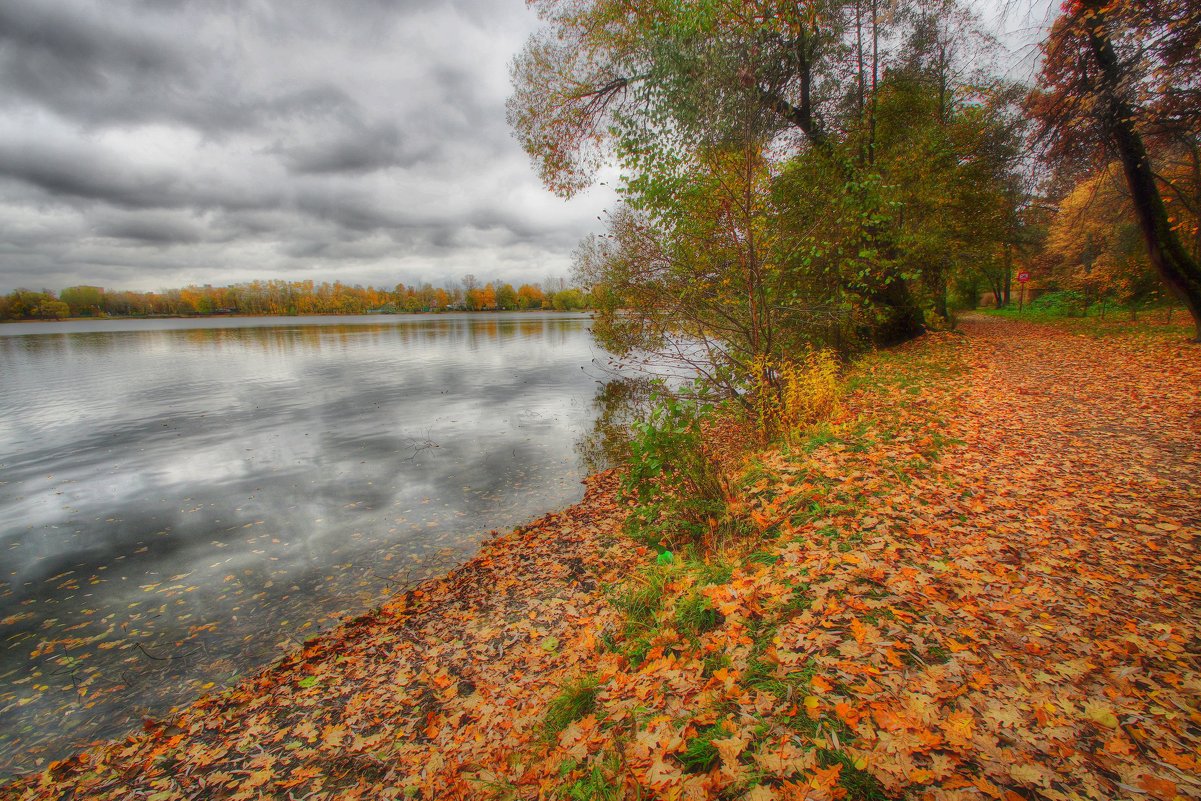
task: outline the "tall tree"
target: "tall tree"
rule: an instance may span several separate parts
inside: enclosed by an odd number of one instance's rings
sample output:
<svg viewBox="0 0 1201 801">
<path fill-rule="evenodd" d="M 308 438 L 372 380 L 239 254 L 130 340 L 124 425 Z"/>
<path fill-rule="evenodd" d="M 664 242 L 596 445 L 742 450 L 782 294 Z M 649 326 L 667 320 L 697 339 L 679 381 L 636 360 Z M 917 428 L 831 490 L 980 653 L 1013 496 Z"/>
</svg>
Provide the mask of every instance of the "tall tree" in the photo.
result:
<svg viewBox="0 0 1201 801">
<path fill-rule="evenodd" d="M 826 192 L 836 204 L 849 198 L 866 207 L 874 200 L 866 164 L 849 155 L 861 143 L 851 135 L 871 128 L 862 120 L 874 97 L 862 104 L 846 103 L 845 79 L 864 54 L 861 87 L 874 95 L 880 25 L 874 2 L 865 2 L 859 14 L 848 12 L 846 3 L 829 0 L 709 0 L 697 3 L 662 3 L 649 0 L 533 0 L 546 25 L 529 42 L 513 66 L 515 92 L 509 103 L 510 121 L 549 188 L 567 197 L 588 185 L 606 158 L 616 158 L 623 167 L 624 196 L 631 205 L 654 216 L 678 206 L 672 196 L 686 191 L 700 154 L 759 147 L 777 161 L 799 152 L 828 162 Z M 879 314 L 873 332 L 878 340 L 893 341 L 912 336 L 921 329 L 921 315 L 907 277 L 894 269 L 896 261 L 882 257 L 849 289 Z M 856 254 L 886 251 L 888 237 L 873 223 L 862 228 Z M 874 221 L 876 209 L 868 209 L 863 216 Z"/>
<path fill-rule="evenodd" d="M 1051 141 L 1050 152 L 1059 157 L 1094 157 L 1103 163 L 1113 158 L 1120 162 L 1150 261 L 1190 311 L 1201 342 L 1201 263 L 1182 241 L 1166 205 L 1154 157 L 1155 150 L 1173 145 L 1196 149 L 1201 136 L 1201 4 L 1191 0 L 1069 0 L 1043 48 L 1045 60 L 1038 91 L 1032 97 L 1032 109 L 1042 125 L 1042 133 Z"/>
</svg>

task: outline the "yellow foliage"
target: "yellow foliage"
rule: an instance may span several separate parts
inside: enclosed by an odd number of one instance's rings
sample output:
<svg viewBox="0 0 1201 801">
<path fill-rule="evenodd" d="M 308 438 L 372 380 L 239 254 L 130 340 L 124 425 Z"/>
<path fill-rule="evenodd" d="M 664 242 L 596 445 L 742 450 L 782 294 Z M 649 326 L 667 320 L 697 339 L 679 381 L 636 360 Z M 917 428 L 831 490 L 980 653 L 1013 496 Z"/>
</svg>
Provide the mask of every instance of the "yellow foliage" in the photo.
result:
<svg viewBox="0 0 1201 801">
<path fill-rule="evenodd" d="M 762 356 L 753 363 L 755 385 L 752 389 L 755 413 L 761 432 L 767 436 L 789 433 L 801 427 L 828 417 L 836 411 L 838 404 L 838 361 L 831 350 L 814 350 L 800 359 L 770 359 Z"/>
</svg>

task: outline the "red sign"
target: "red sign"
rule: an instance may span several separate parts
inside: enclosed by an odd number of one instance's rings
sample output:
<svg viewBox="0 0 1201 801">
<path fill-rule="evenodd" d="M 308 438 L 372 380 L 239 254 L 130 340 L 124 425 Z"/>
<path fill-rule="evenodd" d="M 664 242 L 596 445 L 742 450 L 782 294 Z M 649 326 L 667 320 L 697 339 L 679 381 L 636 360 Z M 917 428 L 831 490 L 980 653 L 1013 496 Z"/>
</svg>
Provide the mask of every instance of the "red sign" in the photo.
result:
<svg viewBox="0 0 1201 801">
<path fill-rule="evenodd" d="M 1022 271 L 1018 273 L 1017 278 L 1018 282 L 1023 284 L 1026 283 L 1030 280 L 1030 273 L 1027 271 Z"/>
</svg>

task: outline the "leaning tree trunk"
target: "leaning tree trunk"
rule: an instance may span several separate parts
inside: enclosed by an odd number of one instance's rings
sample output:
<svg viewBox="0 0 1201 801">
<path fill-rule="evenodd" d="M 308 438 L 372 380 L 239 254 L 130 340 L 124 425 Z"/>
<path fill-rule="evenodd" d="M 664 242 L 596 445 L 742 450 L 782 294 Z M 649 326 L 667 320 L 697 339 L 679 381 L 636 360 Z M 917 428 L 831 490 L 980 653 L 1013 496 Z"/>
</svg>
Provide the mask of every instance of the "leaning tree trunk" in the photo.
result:
<svg viewBox="0 0 1201 801">
<path fill-rule="evenodd" d="M 1133 122 L 1134 110 L 1120 93 L 1123 71 L 1110 39 L 1103 11 L 1099 11 L 1089 30 L 1090 47 L 1099 67 L 1108 107 L 1104 111 L 1104 122 L 1106 133 L 1117 150 L 1125 175 L 1140 228 L 1147 247 L 1149 259 L 1169 286 L 1181 299 L 1191 313 L 1196 329 L 1197 340 L 1201 342 L 1201 265 L 1184 247 L 1172 227 L 1143 141 Z"/>
</svg>

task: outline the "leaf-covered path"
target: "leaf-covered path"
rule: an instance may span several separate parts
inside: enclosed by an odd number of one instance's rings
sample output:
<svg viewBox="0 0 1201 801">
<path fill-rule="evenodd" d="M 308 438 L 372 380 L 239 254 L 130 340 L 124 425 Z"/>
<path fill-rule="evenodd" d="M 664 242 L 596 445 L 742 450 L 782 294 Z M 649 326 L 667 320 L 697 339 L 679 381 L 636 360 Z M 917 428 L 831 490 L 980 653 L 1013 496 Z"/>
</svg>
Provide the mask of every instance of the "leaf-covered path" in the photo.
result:
<svg viewBox="0 0 1201 801">
<path fill-rule="evenodd" d="M 12 798 L 630 798 L 824 799 L 829 798 L 1201 798 L 1201 347 L 1164 339 L 1089 338 L 1062 328 L 983 319 L 866 360 L 854 369 L 841 417 L 807 437 L 753 456 L 741 483 L 740 514 L 761 533 L 757 542 L 705 560 L 665 561 L 622 538 L 612 475 L 596 478 L 584 504 L 491 543 L 476 561 L 324 639 L 230 693 L 201 701 L 178 717 L 0 790 Z M 560 702 L 553 727 L 546 716 L 556 695 Z"/>
<path fill-rule="evenodd" d="M 1201 355 L 1197 346 L 1123 338 L 1093 339 L 1054 327 L 1006 323 L 985 318 L 965 324 L 969 381 L 943 433 L 963 443 L 944 452 L 934 473 L 916 477 L 910 492 L 914 504 L 903 522 L 912 537 L 909 556 L 937 568 L 919 592 L 948 652 L 947 674 L 904 683 L 912 696 L 893 699 L 922 719 L 926 702 L 940 710 L 927 719 L 983 778 L 1014 792 L 1088 797 L 1201 795 L 1201 720 L 1197 707 L 1201 686 Z M 881 736 L 875 750 L 899 758 L 883 772 L 899 786 L 930 771 L 934 780 L 947 780 L 942 759 L 914 757 L 917 771 Z M 879 727 L 892 738 L 909 730 L 895 725 Z"/>
</svg>

